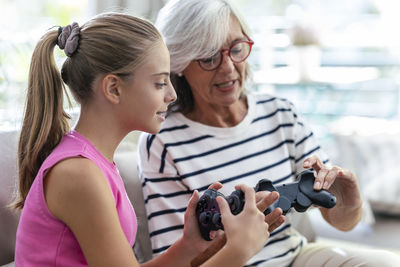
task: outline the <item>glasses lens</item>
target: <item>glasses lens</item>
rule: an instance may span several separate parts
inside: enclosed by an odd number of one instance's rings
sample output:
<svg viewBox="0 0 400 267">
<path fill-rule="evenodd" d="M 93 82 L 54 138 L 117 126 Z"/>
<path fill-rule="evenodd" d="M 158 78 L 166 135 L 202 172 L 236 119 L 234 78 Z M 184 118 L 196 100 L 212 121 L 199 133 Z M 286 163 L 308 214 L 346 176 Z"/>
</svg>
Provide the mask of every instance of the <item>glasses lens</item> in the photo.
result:
<svg viewBox="0 0 400 267">
<path fill-rule="evenodd" d="M 250 53 L 250 44 L 246 42 L 238 42 L 231 47 L 230 52 L 230 56 L 232 60 L 233 61 L 237 63 L 244 61 L 249 55 Z"/>
<path fill-rule="evenodd" d="M 221 56 L 220 52 L 217 52 L 216 54 L 209 58 L 207 58 L 199 60 L 200 65 L 203 69 L 207 70 L 211 70 L 217 68 L 219 65 L 221 60 Z"/>
<path fill-rule="evenodd" d="M 251 49 L 251 44 L 248 42 L 244 41 L 240 41 L 236 43 L 229 49 L 229 55 L 232 61 L 236 63 L 238 63 L 242 62 L 249 56 Z M 222 59 L 222 53 L 221 51 L 227 51 L 223 49 L 215 54 L 211 57 L 203 59 L 198 60 L 198 62 L 201 68 L 205 70 L 214 70 L 220 66 Z"/>
</svg>

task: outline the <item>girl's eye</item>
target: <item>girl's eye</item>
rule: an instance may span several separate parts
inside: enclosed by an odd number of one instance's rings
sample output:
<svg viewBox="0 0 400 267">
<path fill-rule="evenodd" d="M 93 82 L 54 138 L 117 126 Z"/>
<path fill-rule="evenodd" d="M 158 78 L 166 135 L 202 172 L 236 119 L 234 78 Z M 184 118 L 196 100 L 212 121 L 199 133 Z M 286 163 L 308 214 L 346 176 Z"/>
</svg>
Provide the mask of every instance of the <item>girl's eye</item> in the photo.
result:
<svg viewBox="0 0 400 267">
<path fill-rule="evenodd" d="M 167 83 L 156 83 L 156 87 L 160 89 L 161 89 L 166 86 L 167 86 Z"/>
</svg>

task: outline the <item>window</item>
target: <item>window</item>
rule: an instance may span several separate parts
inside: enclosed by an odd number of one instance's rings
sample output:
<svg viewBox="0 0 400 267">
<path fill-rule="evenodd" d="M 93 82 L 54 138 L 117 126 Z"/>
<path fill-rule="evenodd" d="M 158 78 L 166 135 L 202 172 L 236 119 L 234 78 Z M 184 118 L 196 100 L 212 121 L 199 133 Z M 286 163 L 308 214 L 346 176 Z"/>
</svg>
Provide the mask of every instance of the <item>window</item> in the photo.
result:
<svg viewBox="0 0 400 267">
<path fill-rule="evenodd" d="M 85 19 L 89 13 L 88 8 L 88 0 L 71 0 L 67 1 L 57 0 L 36 0 L 32 1 L 14 0 L 4 0 L 0 2 L 0 9 L 2 13 L 0 17 L 0 107 L 0 129 L 10 128 L 14 128 L 19 126 L 23 111 L 28 75 L 30 60 L 34 47 L 39 38 L 50 28 L 49 25 L 65 25 L 73 21 L 79 22 Z M 65 56 L 62 52 L 55 49 L 55 54 L 56 62 L 61 63 Z"/>
<path fill-rule="evenodd" d="M 400 24 L 400 17 L 396 12 L 400 4 L 395 0 L 339 0 L 335 1 L 313 0 L 234 0 L 245 17 L 252 31 L 251 37 L 255 42 L 249 60 L 252 67 L 255 86 L 256 90 L 269 90 L 294 102 L 309 118 L 317 118 L 317 122 L 332 120 L 345 115 L 357 115 L 388 118 L 399 117 L 399 99 L 398 80 L 400 76 L 400 38 L 396 26 Z M 122 1 L 118 0 L 35 0 L 31 1 L 15 0 L 1 0 L 0 7 L 3 13 L 0 19 L 0 84 L 0 128 L 18 126 L 22 115 L 31 53 L 38 39 L 52 25 L 66 25 L 73 21 L 83 22 L 96 13 L 109 10 L 125 10 L 132 14 L 147 17 L 153 21 L 165 0 Z M 316 49 L 301 53 L 294 48 L 306 47 L 306 44 L 313 44 Z M 56 48 L 55 53 L 57 63 L 61 64 L 66 56 Z M 313 106 L 315 102 L 315 95 L 322 97 L 327 105 Z M 306 72 L 312 68 L 311 74 Z"/>
</svg>

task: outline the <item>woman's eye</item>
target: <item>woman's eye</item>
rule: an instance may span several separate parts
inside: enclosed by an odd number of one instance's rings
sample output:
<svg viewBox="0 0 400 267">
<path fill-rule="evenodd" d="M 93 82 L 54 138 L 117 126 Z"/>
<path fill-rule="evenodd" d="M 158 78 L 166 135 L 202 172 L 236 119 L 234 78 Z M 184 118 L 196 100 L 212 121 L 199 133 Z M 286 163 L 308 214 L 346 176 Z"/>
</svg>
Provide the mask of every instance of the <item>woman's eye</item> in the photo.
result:
<svg viewBox="0 0 400 267">
<path fill-rule="evenodd" d="M 213 62 L 213 58 L 212 57 L 210 58 L 200 60 L 204 63 L 208 64 L 212 62 Z"/>
<path fill-rule="evenodd" d="M 240 54 L 242 51 L 242 49 L 233 49 L 232 51 L 231 49 L 231 54 Z"/>
<path fill-rule="evenodd" d="M 206 64 L 210 64 L 211 65 L 215 62 L 217 62 L 217 59 L 219 55 L 219 53 L 216 53 L 216 54 L 209 58 L 201 59 L 202 63 Z"/>
<path fill-rule="evenodd" d="M 212 57 L 205 59 L 201 60 L 203 64 L 212 65 L 213 65 L 215 61 L 216 61 L 214 57 Z"/>
</svg>

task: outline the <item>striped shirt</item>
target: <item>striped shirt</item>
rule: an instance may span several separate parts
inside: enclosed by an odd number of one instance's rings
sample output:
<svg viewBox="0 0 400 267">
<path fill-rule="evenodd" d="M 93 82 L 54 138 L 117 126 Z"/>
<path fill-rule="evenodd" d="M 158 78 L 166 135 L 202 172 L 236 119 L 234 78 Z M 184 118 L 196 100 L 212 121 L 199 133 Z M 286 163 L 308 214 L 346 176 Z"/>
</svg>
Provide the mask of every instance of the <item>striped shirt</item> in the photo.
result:
<svg viewBox="0 0 400 267">
<path fill-rule="evenodd" d="M 139 174 L 141 178 L 147 212 L 153 256 L 162 253 L 183 234 L 184 213 L 193 190 L 198 190 L 200 195 L 213 183 L 217 181 L 222 182 L 223 188 L 219 191 L 228 196 L 237 184 L 245 184 L 254 187 L 260 179 L 266 178 L 272 180 L 274 184 L 286 183 L 294 180 L 295 176 L 303 170 L 302 163 L 305 158 L 315 154 L 325 162 L 329 161 L 321 150 L 312 132 L 289 101 L 264 94 L 248 94 L 248 112 L 244 119 L 236 126 L 227 128 L 212 127 L 192 121 L 179 113 L 173 113 L 165 120 L 159 133 L 155 135 L 142 134 L 139 139 Z M 248 266 L 288 266 L 307 240 L 291 226 L 289 212 L 285 223 L 273 232 L 262 250 L 248 262 Z"/>
</svg>

